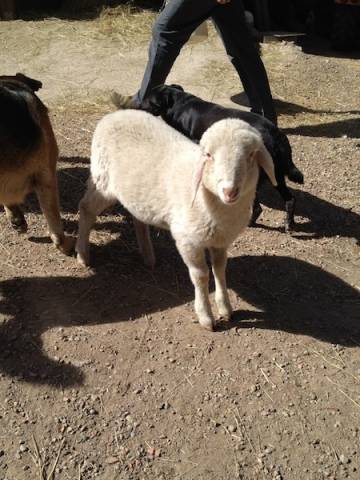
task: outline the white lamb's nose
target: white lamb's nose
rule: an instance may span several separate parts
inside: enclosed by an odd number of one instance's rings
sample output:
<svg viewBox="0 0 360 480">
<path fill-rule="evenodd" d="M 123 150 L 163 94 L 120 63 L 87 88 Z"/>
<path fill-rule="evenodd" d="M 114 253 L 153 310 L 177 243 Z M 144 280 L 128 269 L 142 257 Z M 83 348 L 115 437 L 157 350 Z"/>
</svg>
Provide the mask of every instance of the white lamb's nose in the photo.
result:
<svg viewBox="0 0 360 480">
<path fill-rule="evenodd" d="M 237 187 L 227 188 L 229 187 L 225 187 L 221 190 L 223 191 L 224 197 L 227 201 L 231 201 L 235 200 L 239 193 L 239 188 Z"/>
</svg>

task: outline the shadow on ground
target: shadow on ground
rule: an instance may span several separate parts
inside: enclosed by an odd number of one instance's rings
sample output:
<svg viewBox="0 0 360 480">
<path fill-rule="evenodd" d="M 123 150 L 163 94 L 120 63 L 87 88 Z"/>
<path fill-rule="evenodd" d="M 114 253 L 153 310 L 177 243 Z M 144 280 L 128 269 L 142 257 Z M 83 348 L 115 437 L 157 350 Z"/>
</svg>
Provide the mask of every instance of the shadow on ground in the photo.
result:
<svg viewBox="0 0 360 480">
<path fill-rule="evenodd" d="M 294 230 L 295 237 L 299 233 L 298 237 L 304 240 L 318 238 L 327 238 L 339 236 L 346 238 L 353 238 L 360 244 L 360 216 L 356 213 L 320 198 L 308 192 L 296 189 L 290 189 L 296 198 L 295 219 L 297 215 L 309 219 L 303 223 L 296 223 Z M 272 209 L 284 210 L 284 206 L 282 200 L 268 183 L 264 183 L 261 188 L 259 194 L 260 203 Z M 260 216 L 257 225 L 269 230 L 281 230 L 277 227 L 263 225 Z"/>
<path fill-rule="evenodd" d="M 344 137 L 359 139 L 360 137 L 360 117 L 351 119 L 310 125 L 299 125 L 295 127 L 290 127 L 283 129 L 285 134 L 315 137 L 337 138 Z"/>
<path fill-rule="evenodd" d="M 48 357 L 43 348 L 41 336 L 45 332 L 56 327 L 87 326 L 114 323 L 120 330 L 122 321 L 136 320 L 149 313 L 169 310 L 192 300 L 193 294 L 188 274 L 178 255 L 172 242 L 168 238 L 163 240 L 164 246 L 157 248 L 158 255 L 162 260 L 154 273 L 143 269 L 137 252 L 129 252 L 118 239 L 101 247 L 92 247 L 94 274 L 86 278 L 54 277 L 17 278 L 2 282 L 0 313 L 8 316 L 8 320 L 0 326 L 0 371 L 6 375 L 37 384 L 49 384 L 62 387 L 84 383 L 84 374 L 81 369 L 69 363 L 62 363 Z M 228 273 L 229 287 L 242 299 L 255 307 L 258 311 L 246 310 L 235 312 L 233 321 L 227 323 L 219 322 L 218 331 L 236 327 L 243 329 L 256 327 L 266 330 L 282 330 L 293 334 L 309 336 L 323 341 L 354 347 L 360 340 L 360 294 L 342 280 L 320 268 L 303 261 L 288 257 L 264 256 L 247 256 L 230 259 Z M 184 328 L 198 328 L 198 335 L 208 334 L 189 321 Z M 220 334 L 215 332 L 214 339 Z"/>
<path fill-rule="evenodd" d="M 274 104 L 278 115 L 286 115 L 295 116 L 302 113 L 334 115 L 355 115 L 359 117 L 342 120 L 338 120 L 333 122 L 319 123 L 312 125 L 299 125 L 295 127 L 288 127 L 281 130 L 286 134 L 315 137 L 338 138 L 345 136 L 349 138 L 360 138 L 360 110 L 353 110 L 345 111 L 321 109 L 313 109 L 297 104 L 278 99 L 274 99 Z M 231 97 L 231 100 L 238 105 L 245 107 L 249 106 L 247 98 L 244 91 Z"/>
</svg>

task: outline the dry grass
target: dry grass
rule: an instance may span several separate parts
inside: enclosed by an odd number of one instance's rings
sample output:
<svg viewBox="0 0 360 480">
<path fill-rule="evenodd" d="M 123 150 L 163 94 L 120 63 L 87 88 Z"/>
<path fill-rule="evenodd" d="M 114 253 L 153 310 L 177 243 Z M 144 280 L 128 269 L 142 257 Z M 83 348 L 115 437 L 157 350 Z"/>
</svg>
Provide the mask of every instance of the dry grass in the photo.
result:
<svg viewBox="0 0 360 480">
<path fill-rule="evenodd" d="M 39 480 L 55 480 L 55 476 L 56 468 L 58 464 L 61 452 L 64 443 L 64 439 L 60 445 L 55 459 L 51 467 L 47 470 L 46 465 L 47 459 L 43 457 L 41 453 L 37 442 L 35 437 L 33 435 L 34 452 L 30 454 L 35 465 L 37 470 L 37 476 Z"/>
<path fill-rule="evenodd" d="M 155 12 L 144 10 L 134 6 L 131 2 L 130 3 L 113 8 L 107 7 L 103 8 L 97 21 L 99 25 L 99 31 L 105 35 L 115 37 L 123 42 L 125 46 L 134 41 L 137 43 L 144 41 L 148 42 L 150 37 L 152 25 L 156 16 Z"/>
</svg>

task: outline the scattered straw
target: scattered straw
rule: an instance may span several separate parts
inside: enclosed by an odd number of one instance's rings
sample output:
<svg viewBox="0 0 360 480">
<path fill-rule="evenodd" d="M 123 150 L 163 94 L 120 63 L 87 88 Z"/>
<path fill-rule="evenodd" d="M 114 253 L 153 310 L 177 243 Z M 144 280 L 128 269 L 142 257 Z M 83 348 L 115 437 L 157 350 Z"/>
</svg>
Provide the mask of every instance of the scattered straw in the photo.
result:
<svg viewBox="0 0 360 480">
<path fill-rule="evenodd" d="M 140 9 L 129 3 L 130 4 L 123 5 L 113 8 L 104 8 L 101 13 L 97 21 L 99 25 L 99 32 L 108 36 L 114 37 L 122 43 L 127 46 L 149 41 L 152 27 L 156 14 L 155 12 Z"/>
<path fill-rule="evenodd" d="M 336 386 L 338 390 L 339 391 L 347 398 L 356 406 L 359 408 L 360 408 L 360 404 L 351 397 L 344 391 L 332 380 L 328 377 L 326 375 L 326 377 L 328 381 Z"/>
<path fill-rule="evenodd" d="M 58 453 L 52 466 L 48 472 L 46 471 L 45 460 L 42 456 L 37 442 L 35 437 L 36 436 L 32 435 L 34 447 L 34 454 L 30 452 L 30 454 L 34 463 L 37 468 L 38 478 L 40 480 L 55 480 L 55 471 L 58 464 L 62 448 L 65 440 L 63 439 L 59 447 Z"/>
</svg>

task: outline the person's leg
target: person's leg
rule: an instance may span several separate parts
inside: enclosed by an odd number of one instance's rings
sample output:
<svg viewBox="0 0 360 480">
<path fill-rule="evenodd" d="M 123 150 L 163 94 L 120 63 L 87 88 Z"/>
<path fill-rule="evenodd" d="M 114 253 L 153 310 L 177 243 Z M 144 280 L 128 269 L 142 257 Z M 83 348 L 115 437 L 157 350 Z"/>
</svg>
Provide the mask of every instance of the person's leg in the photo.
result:
<svg viewBox="0 0 360 480">
<path fill-rule="evenodd" d="M 134 96 L 134 102 L 140 105 L 142 101 L 152 88 L 164 83 L 181 49 L 196 28 L 205 20 L 209 17 L 218 4 L 215 0 L 171 0 L 160 13 L 153 28 L 152 39 L 149 49 L 149 57 L 139 92 Z"/>
<path fill-rule="evenodd" d="M 253 110 L 258 111 L 260 107 L 264 116 L 275 123 L 277 123 L 277 118 L 273 103 L 268 79 L 265 68 L 258 52 L 255 47 L 246 23 L 243 5 L 241 0 L 231 0 L 230 3 L 215 8 L 212 14 L 212 18 L 216 26 L 224 44 L 226 50 L 243 83 L 245 91 L 249 98 Z"/>
</svg>

